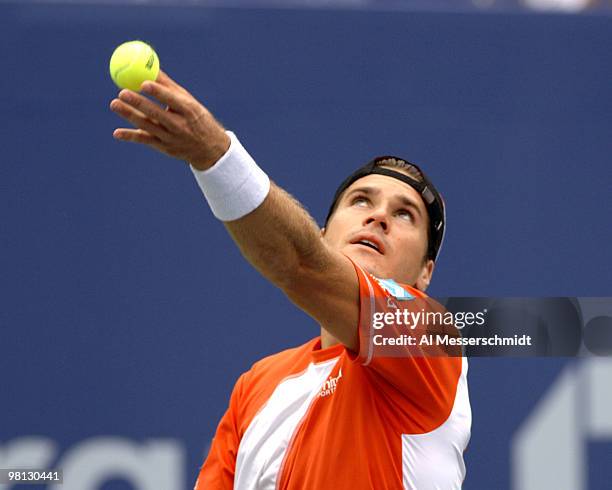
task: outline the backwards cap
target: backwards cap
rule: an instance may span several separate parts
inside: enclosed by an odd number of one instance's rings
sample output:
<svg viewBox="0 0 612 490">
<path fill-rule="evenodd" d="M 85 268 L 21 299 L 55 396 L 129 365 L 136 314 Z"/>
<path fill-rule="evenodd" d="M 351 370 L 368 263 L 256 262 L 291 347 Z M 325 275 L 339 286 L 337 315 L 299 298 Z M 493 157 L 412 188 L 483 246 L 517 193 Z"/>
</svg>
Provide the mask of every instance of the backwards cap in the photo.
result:
<svg viewBox="0 0 612 490">
<path fill-rule="evenodd" d="M 445 231 L 445 205 L 441 195 L 418 166 L 403 159 L 393 156 L 381 156 L 375 158 L 357 170 L 346 178 L 337 189 L 327 215 L 325 222 L 327 224 L 343 192 L 355 181 L 368 175 L 377 174 L 398 179 L 416 190 L 422 198 L 429 215 L 430 231 L 430 237 L 428 245 L 428 258 L 435 261 L 439 254 Z M 403 173 L 382 167 L 383 160 L 394 159 L 415 169 L 422 178 L 421 182 Z"/>
</svg>

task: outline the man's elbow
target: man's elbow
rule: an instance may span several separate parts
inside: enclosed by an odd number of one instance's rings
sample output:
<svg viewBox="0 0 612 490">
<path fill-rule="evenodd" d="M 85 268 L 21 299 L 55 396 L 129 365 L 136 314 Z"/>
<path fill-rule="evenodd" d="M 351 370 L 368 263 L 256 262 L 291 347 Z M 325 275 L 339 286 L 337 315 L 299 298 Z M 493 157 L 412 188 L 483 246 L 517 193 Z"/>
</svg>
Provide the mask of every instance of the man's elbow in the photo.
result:
<svg viewBox="0 0 612 490">
<path fill-rule="evenodd" d="M 297 254 L 293 262 L 284 276 L 283 286 L 283 290 L 303 289 L 304 286 L 311 288 L 326 281 L 326 276 L 333 270 L 332 263 L 333 265 L 332 253 L 326 244 L 321 240 L 314 243 L 312 247 Z"/>
</svg>

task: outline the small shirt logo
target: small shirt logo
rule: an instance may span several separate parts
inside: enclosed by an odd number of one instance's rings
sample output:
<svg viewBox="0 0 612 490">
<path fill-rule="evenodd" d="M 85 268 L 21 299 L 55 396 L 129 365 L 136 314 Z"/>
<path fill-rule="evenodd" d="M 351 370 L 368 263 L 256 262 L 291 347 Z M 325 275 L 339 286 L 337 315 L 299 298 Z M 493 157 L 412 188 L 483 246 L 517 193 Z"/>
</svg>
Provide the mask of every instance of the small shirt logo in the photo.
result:
<svg viewBox="0 0 612 490">
<path fill-rule="evenodd" d="M 396 299 L 400 301 L 413 300 L 415 297 L 405 290 L 402 286 L 392 279 L 384 279 L 374 278 L 383 289 L 392 296 Z"/>
<path fill-rule="evenodd" d="M 325 397 L 333 394 L 335 391 L 340 379 L 342 378 L 342 372 L 341 367 L 337 377 L 330 377 L 326 380 L 321 389 L 319 393 L 319 397 Z"/>
</svg>

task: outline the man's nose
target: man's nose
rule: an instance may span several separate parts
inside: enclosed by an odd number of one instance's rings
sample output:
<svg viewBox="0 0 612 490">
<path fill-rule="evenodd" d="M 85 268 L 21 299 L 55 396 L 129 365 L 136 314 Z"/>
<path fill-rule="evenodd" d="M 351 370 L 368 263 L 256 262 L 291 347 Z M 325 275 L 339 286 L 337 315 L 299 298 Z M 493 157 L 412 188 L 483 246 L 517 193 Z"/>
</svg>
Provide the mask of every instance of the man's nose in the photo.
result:
<svg viewBox="0 0 612 490">
<path fill-rule="evenodd" d="M 381 228 L 386 231 L 388 227 L 388 217 L 386 211 L 381 207 L 376 208 L 372 210 L 372 211 L 368 217 L 365 221 L 364 225 L 368 225 L 374 223 L 374 225 L 380 224 Z"/>
</svg>

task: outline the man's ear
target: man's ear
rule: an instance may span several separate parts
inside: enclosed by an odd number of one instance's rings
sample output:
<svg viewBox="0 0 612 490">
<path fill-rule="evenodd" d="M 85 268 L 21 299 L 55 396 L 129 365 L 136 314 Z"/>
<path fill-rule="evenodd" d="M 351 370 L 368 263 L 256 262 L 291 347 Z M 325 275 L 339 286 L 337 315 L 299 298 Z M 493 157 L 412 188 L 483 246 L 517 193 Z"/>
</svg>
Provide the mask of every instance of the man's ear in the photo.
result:
<svg viewBox="0 0 612 490">
<path fill-rule="evenodd" d="M 416 288 L 424 292 L 428 287 L 431 281 L 431 280 L 435 266 L 435 262 L 431 259 L 427 259 L 423 265 L 419 276 L 416 283 Z"/>
</svg>

